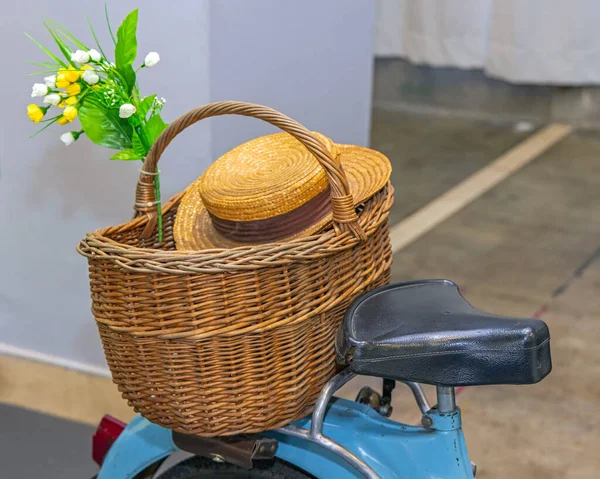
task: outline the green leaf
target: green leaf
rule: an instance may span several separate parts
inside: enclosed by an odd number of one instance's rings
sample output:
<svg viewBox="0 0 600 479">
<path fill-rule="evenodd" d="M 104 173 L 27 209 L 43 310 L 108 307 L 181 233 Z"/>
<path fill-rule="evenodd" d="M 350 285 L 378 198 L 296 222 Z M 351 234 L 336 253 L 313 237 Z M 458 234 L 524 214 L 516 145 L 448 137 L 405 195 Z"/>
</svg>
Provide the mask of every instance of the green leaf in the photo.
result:
<svg viewBox="0 0 600 479">
<path fill-rule="evenodd" d="M 115 46 L 115 62 L 117 70 L 125 80 L 128 91 L 130 92 L 135 84 L 136 78 L 132 65 L 135 60 L 137 52 L 137 44 L 136 33 L 138 18 L 138 8 L 129 13 L 117 30 L 117 42 Z"/>
<path fill-rule="evenodd" d="M 90 49 L 78 39 L 63 26 L 59 23 L 55 21 L 48 19 L 48 24 L 52 25 L 57 33 L 67 40 L 71 41 L 72 44 L 82 50 L 87 51 Z"/>
<path fill-rule="evenodd" d="M 71 51 L 62 39 L 51 29 L 49 25 L 44 22 L 43 24 L 47 29 L 57 44 L 59 48 L 67 60 L 73 67 L 77 67 L 71 59 Z"/>
<path fill-rule="evenodd" d="M 90 20 L 89 17 L 86 17 L 89 26 L 97 47 L 101 54 L 106 60 L 107 58 L 100 44 L 94 29 Z"/>
<path fill-rule="evenodd" d="M 153 94 L 142 99 L 139 103 L 138 111 L 140 115 L 143 119 L 146 119 L 148 111 L 149 111 L 152 106 L 156 97 L 156 94 Z"/>
<path fill-rule="evenodd" d="M 56 74 L 58 72 L 54 69 L 52 70 L 39 71 L 30 73 L 26 74 L 29 76 L 48 75 L 52 74 Z"/>
<path fill-rule="evenodd" d="M 138 160 L 144 158 L 139 155 L 132 149 L 126 149 L 117 153 L 110 158 L 112 160 L 121 160 L 125 161 Z"/>
<path fill-rule="evenodd" d="M 29 34 L 25 33 L 26 36 L 31 40 L 43 51 L 52 59 L 56 62 L 61 66 L 65 68 L 67 67 L 67 64 L 64 62 L 58 57 L 51 52 L 38 42 L 32 37 Z"/>
<path fill-rule="evenodd" d="M 108 8 L 106 2 L 105 5 L 105 16 L 109 32 L 112 40 L 115 45 L 116 43 L 116 42 L 111 26 L 108 14 Z"/>
<path fill-rule="evenodd" d="M 88 51 L 89 49 L 88 47 L 67 31 L 62 29 L 61 29 L 56 28 L 56 33 L 63 37 L 64 39 L 69 41 L 76 47 L 84 51 Z"/>
<path fill-rule="evenodd" d="M 148 140 L 151 146 L 154 143 L 158 137 L 167 126 L 167 125 L 157 113 L 151 117 L 146 124 L 146 128 Z"/>
<path fill-rule="evenodd" d="M 27 62 L 28 64 L 44 68 L 57 70 L 60 66 L 55 63 L 49 62 Z"/>
<path fill-rule="evenodd" d="M 119 150 L 131 148 L 133 131 L 131 126 L 127 120 L 119 117 L 118 109 L 111 109 L 99 103 L 89 100 L 85 100 L 81 105 L 79 109 L 79 118 L 85 132 L 91 141 L 101 146 Z"/>
<path fill-rule="evenodd" d="M 48 123 L 42 128 L 31 135 L 30 134 L 29 138 L 33 138 L 34 137 L 40 133 L 45 130 L 53 124 L 58 120 L 59 116 L 57 116 L 53 118 L 48 120 Z"/>
<path fill-rule="evenodd" d="M 134 130 L 133 134 L 132 143 L 133 149 L 137 155 L 141 157 L 145 157 L 146 156 L 148 152 L 144 146 L 143 143 L 136 132 Z"/>
</svg>

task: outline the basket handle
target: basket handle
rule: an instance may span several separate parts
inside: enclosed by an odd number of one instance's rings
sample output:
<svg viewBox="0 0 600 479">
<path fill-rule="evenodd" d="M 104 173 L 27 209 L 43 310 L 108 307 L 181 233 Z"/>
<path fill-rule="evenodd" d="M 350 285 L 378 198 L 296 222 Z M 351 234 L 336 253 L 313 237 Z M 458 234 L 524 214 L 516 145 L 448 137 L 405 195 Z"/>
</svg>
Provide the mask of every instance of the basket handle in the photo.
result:
<svg viewBox="0 0 600 479">
<path fill-rule="evenodd" d="M 189 126 L 203 119 L 216 116 L 231 114 L 251 117 L 263 120 L 290 134 L 302 143 L 314 156 L 325 170 L 330 187 L 331 202 L 334 229 L 337 235 L 349 230 L 355 237 L 365 240 L 366 236 L 359 223 L 345 173 L 320 141 L 307 129 L 299 123 L 274 109 L 260 105 L 235 101 L 224 101 L 209 104 L 193 109 L 169 124 L 153 144 L 144 162 L 137 185 L 135 206 L 136 216 L 147 215 L 148 221 L 141 238 L 149 238 L 156 227 L 157 208 L 154 184 L 154 177 L 158 161 L 166 148 L 175 137 Z"/>
</svg>

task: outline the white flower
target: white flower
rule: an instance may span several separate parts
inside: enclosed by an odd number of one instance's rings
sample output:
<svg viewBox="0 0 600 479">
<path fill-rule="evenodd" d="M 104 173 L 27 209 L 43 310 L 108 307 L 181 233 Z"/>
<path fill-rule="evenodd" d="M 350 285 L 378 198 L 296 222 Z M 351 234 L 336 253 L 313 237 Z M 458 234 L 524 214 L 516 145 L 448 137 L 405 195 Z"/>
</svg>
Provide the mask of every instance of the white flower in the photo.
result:
<svg viewBox="0 0 600 479">
<path fill-rule="evenodd" d="M 146 55 L 144 62 L 144 66 L 149 68 L 154 66 L 160 61 L 160 57 L 158 53 L 156 52 L 151 52 Z"/>
<path fill-rule="evenodd" d="M 62 99 L 60 95 L 56 93 L 52 93 L 50 94 L 45 96 L 43 102 L 44 104 L 56 106 L 62 101 Z"/>
<path fill-rule="evenodd" d="M 131 104 L 128 103 L 121 105 L 119 111 L 119 116 L 122 118 L 128 118 L 133 115 L 136 111 L 136 107 Z"/>
<path fill-rule="evenodd" d="M 71 54 L 71 61 L 76 62 L 81 64 L 88 63 L 90 60 L 90 55 L 86 52 L 81 50 L 77 50 L 77 51 Z"/>
<path fill-rule="evenodd" d="M 99 62 L 101 59 L 101 55 L 97 50 L 93 49 L 92 49 L 87 52 L 91 60 L 95 62 Z"/>
<path fill-rule="evenodd" d="M 88 69 L 83 72 L 82 78 L 87 84 L 92 85 L 96 84 L 99 80 L 99 76 L 95 73 L 95 71 Z"/>
<path fill-rule="evenodd" d="M 65 132 L 67 133 L 63 133 L 60 137 L 60 140 L 67 146 L 71 145 L 76 140 L 72 132 Z"/>
<path fill-rule="evenodd" d="M 36 83 L 32 86 L 32 90 L 31 97 L 42 97 L 48 94 L 48 86 L 45 84 L 40 83 Z"/>
<path fill-rule="evenodd" d="M 56 86 L 56 75 L 52 75 L 44 78 L 44 81 L 46 85 L 50 88 L 55 88 Z"/>
<path fill-rule="evenodd" d="M 166 99 L 163 97 L 159 98 L 157 98 L 154 100 L 154 104 L 158 107 L 162 107 L 166 102 Z"/>
</svg>

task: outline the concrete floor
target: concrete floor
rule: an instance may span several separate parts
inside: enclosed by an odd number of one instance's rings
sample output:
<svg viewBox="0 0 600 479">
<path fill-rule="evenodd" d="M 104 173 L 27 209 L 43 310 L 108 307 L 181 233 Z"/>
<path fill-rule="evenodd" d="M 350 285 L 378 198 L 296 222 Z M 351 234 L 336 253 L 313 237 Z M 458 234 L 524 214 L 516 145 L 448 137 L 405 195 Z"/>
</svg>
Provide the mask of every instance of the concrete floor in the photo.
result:
<svg viewBox="0 0 600 479">
<path fill-rule="evenodd" d="M 537 386 L 464 388 L 457 400 L 464 412 L 465 431 L 472 458 L 479 464 L 479 478 L 600 478 L 600 458 L 595 452 L 600 445 L 600 422 L 597 412 L 600 401 L 600 260 L 597 252 L 600 246 L 600 161 L 600 136 L 578 131 L 394 256 L 393 276 L 396 281 L 444 276 L 458 283 L 469 302 L 492 313 L 542 317 L 551 326 L 554 372 Z M 396 189 L 396 203 L 390 219 L 393 225 L 423 206 L 532 133 L 518 133 L 510 123 L 497 123 L 463 119 L 419 117 L 404 113 L 375 110 L 372 146 L 388 155 L 394 164 L 393 182 Z M 79 467 L 89 467 L 90 428 L 3 406 L 0 410 L 0 458 L 9 471 L 26 470 L 5 477 L 60 477 L 66 479 L 82 477 Z M 419 422 L 419 414 L 408 391 L 398 385 L 394 401 L 395 418 L 411 423 Z M 345 388 L 344 394 L 351 398 L 362 384 L 378 384 L 377 379 L 361 378 Z M 13 430 L 35 431 L 36 441 L 12 441 Z M 65 448 L 65 455 L 47 448 L 50 441 Z M 77 404 L 82 390 L 74 387 L 71 405 Z M 86 411 L 78 411 L 77 418 L 83 418 Z M 38 475 L 42 465 L 47 475 Z M 71 474 L 64 465 L 73 464 Z M 51 419 L 52 427 L 41 426 Z"/>
<path fill-rule="evenodd" d="M 0 473 L 0 477 L 8 479 L 89 479 L 97 473 L 97 467 L 91 458 L 91 437 L 95 429 L 85 424 L 57 418 L 22 408 L 0 404 Z"/>
<path fill-rule="evenodd" d="M 372 120 L 371 146 L 385 154 L 392 161 L 393 167 L 391 180 L 396 190 L 395 201 L 389 220 L 391 225 L 395 224 L 488 164 L 501 154 L 526 138 L 533 132 L 517 132 L 513 123 L 478 121 L 466 119 L 435 118 L 375 109 Z"/>
</svg>

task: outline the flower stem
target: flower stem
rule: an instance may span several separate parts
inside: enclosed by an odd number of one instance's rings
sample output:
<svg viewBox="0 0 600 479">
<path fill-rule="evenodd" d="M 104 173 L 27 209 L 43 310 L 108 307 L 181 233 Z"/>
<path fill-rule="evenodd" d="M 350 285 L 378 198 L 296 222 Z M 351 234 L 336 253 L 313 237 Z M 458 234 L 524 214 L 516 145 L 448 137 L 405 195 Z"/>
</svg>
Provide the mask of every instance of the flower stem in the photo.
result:
<svg viewBox="0 0 600 479">
<path fill-rule="evenodd" d="M 156 167 L 156 176 L 154 177 L 155 195 L 157 203 L 156 208 L 157 206 L 157 217 L 158 239 L 159 243 L 162 243 L 163 239 L 162 214 L 162 209 L 160 189 L 160 177 L 158 167 Z"/>
<path fill-rule="evenodd" d="M 162 215 L 162 210 L 160 190 L 160 177 L 158 167 L 156 167 L 156 174 L 154 177 L 155 201 L 156 201 L 157 217 L 158 241 L 161 244 L 163 240 Z M 148 152 L 150 148 L 149 142 L 147 138 L 145 130 L 141 127 L 141 122 L 137 119 L 137 115 L 131 117 L 135 123 L 135 129 L 146 152 Z"/>
</svg>

